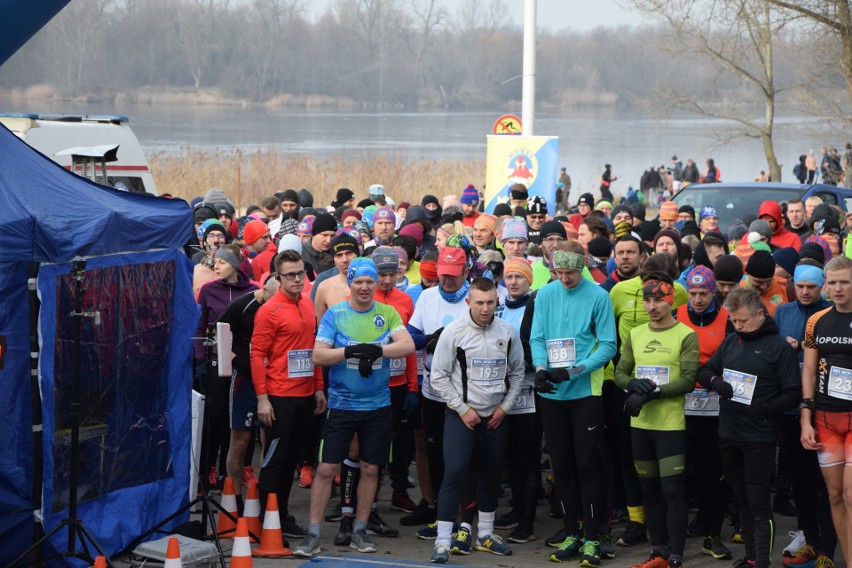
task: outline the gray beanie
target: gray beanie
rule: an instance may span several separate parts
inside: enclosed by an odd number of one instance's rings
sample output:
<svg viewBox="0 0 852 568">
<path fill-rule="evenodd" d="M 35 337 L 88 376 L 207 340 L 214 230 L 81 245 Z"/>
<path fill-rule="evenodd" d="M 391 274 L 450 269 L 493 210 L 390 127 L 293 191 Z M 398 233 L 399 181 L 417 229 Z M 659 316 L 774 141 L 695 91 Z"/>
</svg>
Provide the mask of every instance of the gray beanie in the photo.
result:
<svg viewBox="0 0 852 568">
<path fill-rule="evenodd" d="M 379 274 L 399 271 L 399 256 L 394 248 L 388 247 L 379 247 L 372 253 L 371 257 L 377 268 Z"/>
</svg>

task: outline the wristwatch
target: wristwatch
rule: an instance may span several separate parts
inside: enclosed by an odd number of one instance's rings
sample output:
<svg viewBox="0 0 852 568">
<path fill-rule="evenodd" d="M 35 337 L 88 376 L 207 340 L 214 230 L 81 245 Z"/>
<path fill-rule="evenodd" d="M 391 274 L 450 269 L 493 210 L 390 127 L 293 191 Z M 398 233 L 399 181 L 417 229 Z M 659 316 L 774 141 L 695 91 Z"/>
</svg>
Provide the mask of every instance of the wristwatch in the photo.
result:
<svg viewBox="0 0 852 568">
<path fill-rule="evenodd" d="M 815 399 L 813 398 L 806 398 L 801 401 L 799 408 L 800 410 L 805 408 L 809 409 L 813 411 L 815 408 Z"/>
</svg>

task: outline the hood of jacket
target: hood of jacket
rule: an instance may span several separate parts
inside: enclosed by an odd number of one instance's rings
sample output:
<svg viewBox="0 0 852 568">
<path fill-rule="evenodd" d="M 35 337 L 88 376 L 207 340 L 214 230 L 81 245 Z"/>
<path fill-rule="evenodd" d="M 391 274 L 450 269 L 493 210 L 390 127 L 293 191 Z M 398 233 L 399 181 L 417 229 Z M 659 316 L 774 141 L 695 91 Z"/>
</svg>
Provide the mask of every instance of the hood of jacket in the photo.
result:
<svg viewBox="0 0 852 568">
<path fill-rule="evenodd" d="M 758 212 L 758 218 L 759 218 L 765 215 L 770 215 L 776 222 L 776 230 L 772 233 L 776 235 L 784 229 L 784 220 L 782 214 L 781 207 L 779 203 L 773 200 L 766 200 L 760 206 Z"/>
</svg>

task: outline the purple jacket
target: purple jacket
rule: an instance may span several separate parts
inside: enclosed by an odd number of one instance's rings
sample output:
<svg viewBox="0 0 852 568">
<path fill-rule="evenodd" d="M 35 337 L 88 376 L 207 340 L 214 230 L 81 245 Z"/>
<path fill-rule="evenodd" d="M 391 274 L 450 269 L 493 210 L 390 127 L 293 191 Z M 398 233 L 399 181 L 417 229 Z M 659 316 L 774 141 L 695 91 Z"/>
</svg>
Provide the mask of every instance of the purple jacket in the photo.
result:
<svg viewBox="0 0 852 568">
<path fill-rule="evenodd" d="M 238 278 L 236 283 L 229 283 L 223 280 L 217 279 L 204 284 L 200 289 L 197 301 L 201 309 L 201 315 L 197 330 L 196 337 L 206 337 L 208 324 L 215 323 L 228 306 L 234 299 L 258 289 L 242 271 L 237 271 Z M 194 339 L 194 346 L 195 355 L 197 362 L 207 361 L 207 354 L 201 339 Z"/>
</svg>

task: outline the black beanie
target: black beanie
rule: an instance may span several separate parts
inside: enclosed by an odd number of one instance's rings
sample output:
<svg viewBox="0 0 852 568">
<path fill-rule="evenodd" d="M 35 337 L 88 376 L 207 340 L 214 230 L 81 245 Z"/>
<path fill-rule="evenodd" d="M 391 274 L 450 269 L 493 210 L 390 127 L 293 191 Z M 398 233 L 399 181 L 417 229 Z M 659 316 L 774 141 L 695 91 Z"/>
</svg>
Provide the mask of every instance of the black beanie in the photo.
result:
<svg viewBox="0 0 852 568">
<path fill-rule="evenodd" d="M 746 266 L 746 273 L 757 278 L 770 278 L 774 276 L 775 272 L 776 263 L 770 252 L 762 250 L 756 250 L 750 257 Z"/>
<path fill-rule="evenodd" d="M 354 252 L 357 257 L 360 253 L 357 241 L 351 236 L 348 234 L 344 233 L 334 237 L 331 242 L 329 254 L 335 255 L 339 252 L 348 251 Z"/>
<path fill-rule="evenodd" d="M 342 204 L 354 198 L 354 193 L 351 189 L 347 188 L 341 188 L 337 190 L 336 199 L 332 203 L 333 206 L 338 207 L 342 206 Z"/>
<path fill-rule="evenodd" d="M 304 188 L 298 191 L 298 202 L 301 207 L 313 207 L 313 197 L 310 191 Z"/>
<path fill-rule="evenodd" d="M 713 271 L 717 281 L 732 282 L 739 282 L 743 276 L 743 266 L 741 260 L 733 254 L 727 254 L 718 258 L 714 267 Z"/>
<path fill-rule="evenodd" d="M 541 228 L 540 233 L 540 237 L 542 241 L 552 235 L 558 235 L 567 240 L 567 234 L 564 226 L 556 221 L 552 220 L 544 223 Z"/>
<path fill-rule="evenodd" d="M 512 216 L 512 210 L 510 206 L 506 203 L 500 203 L 495 206 L 493 213 L 493 215 L 497 217 L 506 216 Z"/>
<path fill-rule="evenodd" d="M 312 229 L 312 235 L 314 236 L 324 232 L 337 230 L 337 223 L 333 216 L 327 213 L 321 213 L 315 217 Z"/>
<path fill-rule="evenodd" d="M 512 185 L 510 189 L 511 197 L 514 200 L 525 200 L 529 197 L 527 188 L 525 185 L 518 183 Z"/>
<path fill-rule="evenodd" d="M 373 201 L 367 198 L 363 199 L 357 203 L 356 208 L 361 208 L 363 209 L 370 206 L 375 205 Z"/>
<path fill-rule="evenodd" d="M 825 253 L 822 247 L 818 243 L 812 242 L 806 242 L 800 247 L 799 254 L 800 259 L 809 258 L 817 262 L 821 265 L 825 265 Z"/>
<path fill-rule="evenodd" d="M 293 202 L 299 205 L 299 199 L 298 195 L 296 191 L 292 189 L 288 189 L 281 193 L 280 198 L 280 202 L 288 201 Z"/>
<path fill-rule="evenodd" d="M 611 256 L 612 248 L 611 242 L 605 237 L 598 236 L 590 240 L 587 246 L 589 254 L 595 257 L 603 259 L 609 258 Z"/>
<path fill-rule="evenodd" d="M 624 212 L 628 213 L 633 218 L 633 212 L 628 206 L 624 205 L 617 205 L 611 210 L 610 218 L 614 220 L 615 216 L 620 213 Z"/>
</svg>

